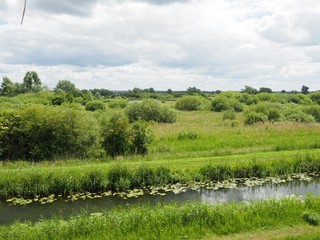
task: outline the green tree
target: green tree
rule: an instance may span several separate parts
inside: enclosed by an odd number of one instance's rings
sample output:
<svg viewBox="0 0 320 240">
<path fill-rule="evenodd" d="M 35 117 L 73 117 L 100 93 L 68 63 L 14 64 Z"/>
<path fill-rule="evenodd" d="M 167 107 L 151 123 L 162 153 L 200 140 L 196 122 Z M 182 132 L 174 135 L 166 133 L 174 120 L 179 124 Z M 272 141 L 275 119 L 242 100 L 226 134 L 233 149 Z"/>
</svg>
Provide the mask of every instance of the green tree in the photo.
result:
<svg viewBox="0 0 320 240">
<path fill-rule="evenodd" d="M 301 92 L 304 94 L 308 94 L 309 92 L 309 87 L 308 87 L 304 85 L 303 85 L 301 89 Z"/>
<path fill-rule="evenodd" d="M 272 89 L 270 88 L 264 87 L 260 87 L 259 93 L 260 91 L 260 93 L 263 92 L 268 93 L 272 93 Z"/>
<path fill-rule="evenodd" d="M 3 81 L 1 85 L 0 91 L 0 95 L 3 96 L 14 96 L 18 94 L 18 90 L 19 90 L 17 85 L 11 81 L 8 77 L 3 77 Z"/>
<path fill-rule="evenodd" d="M 257 94 L 258 92 L 258 90 L 250 86 L 247 86 L 247 84 L 243 90 L 242 88 L 242 92 L 244 93 L 253 94 Z"/>
<path fill-rule="evenodd" d="M 38 92 L 42 90 L 41 81 L 38 75 L 35 71 L 30 71 L 26 73 L 24 77 L 23 82 L 21 86 L 24 93 L 29 92 Z"/>
<path fill-rule="evenodd" d="M 67 93 L 71 94 L 75 97 L 77 97 L 81 95 L 80 92 L 80 90 L 76 88 L 76 87 L 73 83 L 68 80 L 60 80 L 57 84 L 55 88 L 54 87 L 55 92 L 59 92 L 59 89 L 61 92 L 61 90 Z"/>
</svg>

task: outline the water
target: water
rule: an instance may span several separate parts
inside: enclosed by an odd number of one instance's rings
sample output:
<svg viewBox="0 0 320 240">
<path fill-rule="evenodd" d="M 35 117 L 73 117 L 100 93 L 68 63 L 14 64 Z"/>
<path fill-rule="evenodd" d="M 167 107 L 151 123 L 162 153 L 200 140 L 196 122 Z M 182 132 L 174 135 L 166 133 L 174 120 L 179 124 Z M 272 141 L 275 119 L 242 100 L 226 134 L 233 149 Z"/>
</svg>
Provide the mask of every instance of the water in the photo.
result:
<svg viewBox="0 0 320 240">
<path fill-rule="evenodd" d="M 241 187 L 230 189 L 209 190 L 203 189 L 193 190 L 189 189 L 185 192 L 177 194 L 169 192 L 164 196 L 143 195 L 136 198 L 123 199 L 118 196 L 105 197 L 100 199 L 84 200 L 80 200 L 73 202 L 67 202 L 60 200 L 54 202 L 50 204 L 42 205 L 38 202 L 24 206 L 10 205 L 5 202 L 0 202 L 0 224 L 7 224 L 18 220 L 23 221 L 36 221 L 42 218 L 44 219 L 56 216 L 66 217 L 75 214 L 86 212 L 90 213 L 109 210 L 113 208 L 120 207 L 124 208 L 132 206 L 148 204 L 151 205 L 177 202 L 181 203 L 191 201 L 201 202 L 213 205 L 219 203 L 225 203 L 233 201 L 239 202 L 243 201 L 260 200 L 268 198 L 282 198 L 290 195 L 305 196 L 309 193 L 316 195 L 320 195 L 320 179 L 309 182 L 295 181 L 277 184 L 266 183 L 261 186 L 247 187 Z"/>
</svg>

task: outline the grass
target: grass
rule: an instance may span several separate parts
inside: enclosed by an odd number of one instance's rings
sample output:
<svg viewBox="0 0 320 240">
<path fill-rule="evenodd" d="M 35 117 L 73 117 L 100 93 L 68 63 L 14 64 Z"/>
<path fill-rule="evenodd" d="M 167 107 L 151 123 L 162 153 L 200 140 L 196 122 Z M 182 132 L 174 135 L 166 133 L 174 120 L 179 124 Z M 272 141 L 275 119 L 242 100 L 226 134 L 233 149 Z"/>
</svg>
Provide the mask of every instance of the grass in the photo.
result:
<svg viewBox="0 0 320 240">
<path fill-rule="evenodd" d="M 303 215 L 305 212 L 320 213 L 320 198 L 308 195 L 305 200 L 296 198 L 290 198 L 278 200 L 267 200 L 259 202 L 245 203 L 232 203 L 224 205 L 209 206 L 202 204 L 189 203 L 182 205 L 176 204 L 163 206 L 159 205 L 155 207 L 144 206 L 127 209 L 117 209 L 102 213 L 90 214 L 84 214 L 72 217 L 66 220 L 60 219 L 45 220 L 35 223 L 17 223 L 6 226 L 0 226 L 0 239 L 117 239 L 213 239 L 217 237 L 240 233 L 254 232 L 260 230 L 266 231 L 306 225 Z"/>
<path fill-rule="evenodd" d="M 245 154 L 246 155 L 227 156 L 211 158 L 180 159 L 168 161 L 126 161 L 115 163 L 111 162 L 101 163 L 84 163 L 77 165 L 38 165 L 34 166 L 30 165 L 24 165 L 20 168 L 5 168 L 0 170 L 0 198 L 19 197 L 32 198 L 38 195 L 43 196 L 47 196 L 51 194 L 66 196 L 73 193 L 89 191 L 90 192 L 97 192 L 110 190 L 115 191 L 124 191 L 135 188 L 142 188 L 150 186 L 158 185 L 162 186 L 166 184 L 181 182 L 208 181 L 207 180 L 215 181 L 226 180 L 234 178 L 241 178 L 279 176 L 290 175 L 294 173 L 307 173 L 320 172 L 320 164 L 319 151 L 314 150 L 312 153 L 300 151 L 294 152 L 282 152 L 274 157 L 269 153 L 262 153 L 258 156 Z"/>
</svg>

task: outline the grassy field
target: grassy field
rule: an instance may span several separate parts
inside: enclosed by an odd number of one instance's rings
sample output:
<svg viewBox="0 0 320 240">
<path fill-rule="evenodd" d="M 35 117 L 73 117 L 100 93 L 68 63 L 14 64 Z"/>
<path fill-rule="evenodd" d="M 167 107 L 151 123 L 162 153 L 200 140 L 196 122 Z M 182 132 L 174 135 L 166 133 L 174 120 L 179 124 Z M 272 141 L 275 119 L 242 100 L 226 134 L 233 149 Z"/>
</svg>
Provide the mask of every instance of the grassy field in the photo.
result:
<svg viewBox="0 0 320 240">
<path fill-rule="evenodd" d="M 0 162 L 0 198 L 7 199 L 13 196 L 31 198 L 37 195 L 46 196 L 52 194 L 66 196 L 71 193 L 88 191 L 95 192 L 108 190 L 119 191 L 135 188 L 179 182 L 187 182 L 230 179 L 236 177 L 261 177 L 285 175 L 307 172 L 320 172 L 320 124 L 286 123 L 270 123 L 251 125 L 243 125 L 243 115 L 238 113 L 235 121 L 222 121 L 222 113 L 205 111 L 178 112 L 178 122 L 171 124 L 151 123 L 150 127 L 154 133 L 154 141 L 149 147 L 149 155 L 98 159 L 59 159 L 41 162 L 7 161 Z M 305 212 L 311 212 L 317 219 L 320 212 L 320 199 L 311 197 L 304 202 L 299 200 L 266 201 L 261 203 L 239 204 L 230 204 L 213 208 L 207 206 L 188 204 L 181 207 L 176 205 L 166 206 L 159 206 L 155 208 L 145 207 L 118 212 L 114 211 L 100 215 L 74 217 L 67 220 L 57 219 L 42 221 L 36 224 L 20 223 L 0 227 L 0 239 L 228 239 L 231 235 L 233 239 L 271 239 L 275 237 L 272 233 L 284 228 L 289 229 L 287 235 L 275 239 L 319 239 L 319 227 L 310 227 L 302 217 Z M 289 230 L 309 228 L 297 237 Z M 255 238 L 259 231 L 266 238 Z M 110 113 L 123 110 L 108 110 Z"/>
</svg>

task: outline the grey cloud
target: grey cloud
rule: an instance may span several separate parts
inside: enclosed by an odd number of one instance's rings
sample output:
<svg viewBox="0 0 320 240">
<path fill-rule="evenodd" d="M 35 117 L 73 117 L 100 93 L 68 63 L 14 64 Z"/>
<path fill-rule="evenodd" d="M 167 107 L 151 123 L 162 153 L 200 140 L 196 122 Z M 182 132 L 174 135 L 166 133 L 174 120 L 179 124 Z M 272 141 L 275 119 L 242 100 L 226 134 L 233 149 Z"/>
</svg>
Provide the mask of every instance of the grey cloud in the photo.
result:
<svg viewBox="0 0 320 240">
<path fill-rule="evenodd" d="M 52 0 L 31 0 L 28 7 L 55 14 L 64 14 L 84 16 L 91 14 L 93 9 L 98 3 L 103 4 L 118 4 L 126 2 L 144 2 L 157 5 L 166 5 L 179 2 L 178 3 L 188 2 L 191 0 L 117 0 L 119 1 L 113 0 L 89 0 L 91 1 L 71 0 L 60 1 Z"/>
<path fill-rule="evenodd" d="M 50 0 L 31 0 L 29 4 L 28 8 L 38 9 L 42 11 L 49 12 L 56 14 L 63 14 L 78 15 L 82 16 L 86 15 L 90 15 L 92 9 L 94 8 L 95 4 L 99 2 L 99 0 L 82 1 L 78 0 L 66 0 L 62 1 Z"/>
</svg>

